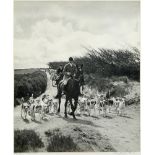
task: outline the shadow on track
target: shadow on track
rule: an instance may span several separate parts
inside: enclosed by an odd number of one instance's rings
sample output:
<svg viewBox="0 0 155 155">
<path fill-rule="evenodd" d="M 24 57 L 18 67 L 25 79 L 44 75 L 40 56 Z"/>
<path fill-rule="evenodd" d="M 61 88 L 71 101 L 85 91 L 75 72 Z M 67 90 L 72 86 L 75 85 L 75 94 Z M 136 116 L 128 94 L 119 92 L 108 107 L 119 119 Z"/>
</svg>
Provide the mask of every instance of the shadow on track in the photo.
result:
<svg viewBox="0 0 155 155">
<path fill-rule="evenodd" d="M 36 120 L 32 120 L 32 122 L 39 124 L 43 124 L 41 122 Z"/>
<path fill-rule="evenodd" d="M 23 121 L 28 124 L 29 123 L 31 122 L 27 119 L 22 118 Z"/>
<path fill-rule="evenodd" d="M 132 117 L 125 115 L 121 115 L 118 117 L 125 117 L 123 118 L 134 119 Z"/>
<path fill-rule="evenodd" d="M 102 126 L 95 125 L 93 122 L 86 120 L 79 119 L 75 120 L 72 118 L 68 118 L 70 117 L 66 118 L 63 117 L 61 118 L 69 123 L 77 124 L 86 125 L 87 125 L 95 127 L 99 127 L 102 128 Z"/>
</svg>

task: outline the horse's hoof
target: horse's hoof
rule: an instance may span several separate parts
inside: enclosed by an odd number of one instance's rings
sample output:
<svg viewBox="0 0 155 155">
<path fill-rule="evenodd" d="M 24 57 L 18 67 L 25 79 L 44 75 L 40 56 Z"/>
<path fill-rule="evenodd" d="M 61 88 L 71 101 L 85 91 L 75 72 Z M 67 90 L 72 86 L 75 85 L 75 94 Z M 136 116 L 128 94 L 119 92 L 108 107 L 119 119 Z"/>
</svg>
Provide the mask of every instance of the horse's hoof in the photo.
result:
<svg viewBox="0 0 155 155">
<path fill-rule="evenodd" d="M 59 112 L 55 113 L 55 114 L 59 116 L 61 114 Z"/>
<path fill-rule="evenodd" d="M 68 118 L 67 114 L 66 116 L 65 114 L 65 118 Z"/>
<path fill-rule="evenodd" d="M 74 116 L 73 119 L 76 120 L 78 119 Z"/>
<path fill-rule="evenodd" d="M 73 112 L 70 112 L 69 115 L 73 115 Z"/>
</svg>

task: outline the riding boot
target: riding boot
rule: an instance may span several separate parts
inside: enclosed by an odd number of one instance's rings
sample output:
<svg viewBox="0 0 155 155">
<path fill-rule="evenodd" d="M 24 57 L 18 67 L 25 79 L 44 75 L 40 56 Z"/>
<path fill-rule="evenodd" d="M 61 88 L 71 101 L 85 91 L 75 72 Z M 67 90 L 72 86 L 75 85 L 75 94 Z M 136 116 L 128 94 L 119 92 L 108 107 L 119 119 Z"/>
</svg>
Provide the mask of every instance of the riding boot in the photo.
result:
<svg viewBox="0 0 155 155">
<path fill-rule="evenodd" d="M 64 95 L 66 92 L 66 85 L 63 84 L 62 87 L 62 94 Z"/>
</svg>

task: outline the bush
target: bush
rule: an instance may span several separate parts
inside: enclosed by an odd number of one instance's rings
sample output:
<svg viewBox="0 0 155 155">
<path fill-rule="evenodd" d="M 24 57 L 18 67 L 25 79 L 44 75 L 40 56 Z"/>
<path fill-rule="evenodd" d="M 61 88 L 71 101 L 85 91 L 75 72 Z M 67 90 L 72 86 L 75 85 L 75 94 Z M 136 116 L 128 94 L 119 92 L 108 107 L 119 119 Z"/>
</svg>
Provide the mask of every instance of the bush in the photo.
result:
<svg viewBox="0 0 155 155">
<path fill-rule="evenodd" d="M 123 97 L 129 93 L 127 89 L 126 91 L 127 85 L 118 85 L 116 86 L 115 86 L 111 96 L 116 97 Z"/>
<path fill-rule="evenodd" d="M 49 68 L 54 69 L 56 70 L 60 65 L 65 66 L 67 62 L 63 61 L 60 61 L 56 62 L 49 62 L 48 64 Z"/>
<path fill-rule="evenodd" d="M 128 84 L 129 80 L 127 76 L 122 76 L 118 77 L 115 76 L 111 77 L 111 78 L 113 82 L 120 81 L 122 81 L 127 84 Z"/>
<path fill-rule="evenodd" d="M 98 77 L 97 75 L 87 75 L 85 78 L 85 80 L 87 84 L 89 87 L 97 89 L 100 93 L 101 92 L 107 91 L 108 87 L 109 87 L 110 79 L 102 77 Z"/>
<path fill-rule="evenodd" d="M 33 93 L 34 97 L 37 97 L 45 91 L 47 86 L 47 76 L 45 72 L 41 71 L 36 71 L 36 72 L 25 74 L 19 75 L 21 74 L 15 74 L 14 79 L 15 79 L 14 86 L 14 96 L 15 100 L 17 98 L 25 97 L 23 98 L 29 98 Z M 17 104 L 15 103 L 14 103 L 15 105 Z"/>
<path fill-rule="evenodd" d="M 15 130 L 14 133 L 14 152 L 27 152 L 31 150 L 32 151 L 37 151 L 38 148 L 44 147 L 44 145 L 40 137 L 32 130 Z"/>
<path fill-rule="evenodd" d="M 79 149 L 76 144 L 75 144 L 73 140 L 70 136 L 66 136 L 62 135 L 62 134 L 59 129 L 55 129 L 57 130 L 50 131 L 46 131 L 45 133 L 48 138 L 48 142 L 47 151 L 50 152 L 75 152 L 79 151 Z"/>
<path fill-rule="evenodd" d="M 20 104 L 18 100 L 14 98 L 14 107 L 18 105 L 20 105 Z"/>
<path fill-rule="evenodd" d="M 95 97 L 95 95 L 97 92 L 97 91 L 104 94 L 106 92 L 108 92 L 108 90 L 111 90 L 112 92 L 111 96 L 115 96 L 114 97 L 118 96 L 122 97 L 129 93 L 128 89 L 127 89 L 129 86 L 129 80 L 126 76 L 120 77 L 122 76 L 118 77 L 114 76 L 110 78 L 107 78 L 103 77 L 93 74 L 87 75 L 86 73 L 85 78 L 85 80 L 87 84 L 88 87 L 85 87 L 84 93 L 85 92 L 87 94 L 92 95 L 90 94 L 94 95 L 91 97 Z"/>
<path fill-rule="evenodd" d="M 86 55 L 82 57 L 75 57 L 74 59 L 77 64 L 83 64 L 85 73 L 88 74 L 97 74 L 103 77 L 121 76 L 125 76 L 131 79 L 133 79 L 139 81 L 140 79 L 140 52 L 137 48 L 133 47 L 133 48 L 125 50 L 119 49 L 121 50 L 106 49 L 100 48 L 102 49 L 87 49 L 88 52 L 87 55 Z M 60 64 L 65 66 L 66 62 L 49 62 L 49 66 L 54 69 L 57 69 Z"/>
<path fill-rule="evenodd" d="M 126 50 L 121 50 L 103 49 L 97 49 L 99 50 L 92 49 L 88 49 L 87 48 L 88 52 L 87 56 L 75 58 L 76 63 L 84 64 L 84 69 L 86 73 L 93 73 L 101 75 L 105 77 L 118 76 L 126 76 L 129 78 L 140 81 L 139 80 L 140 78 L 140 53 L 138 49 L 137 48 L 134 48 Z"/>
</svg>

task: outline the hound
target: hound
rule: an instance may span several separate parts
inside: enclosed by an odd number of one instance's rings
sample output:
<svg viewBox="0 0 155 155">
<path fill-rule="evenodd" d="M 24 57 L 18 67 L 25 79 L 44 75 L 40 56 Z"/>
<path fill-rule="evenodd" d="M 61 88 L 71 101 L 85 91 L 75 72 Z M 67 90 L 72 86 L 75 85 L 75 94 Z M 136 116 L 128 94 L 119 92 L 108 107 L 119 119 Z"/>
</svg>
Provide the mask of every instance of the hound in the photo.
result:
<svg viewBox="0 0 155 155">
<path fill-rule="evenodd" d="M 80 97 L 78 102 L 80 110 L 80 114 L 84 114 L 85 112 L 86 111 L 88 98 L 85 96 L 81 97 Z"/>
<path fill-rule="evenodd" d="M 110 114 L 112 106 L 115 105 L 116 99 L 113 97 L 107 100 L 108 102 L 108 111 Z"/>
<path fill-rule="evenodd" d="M 97 95 L 97 99 L 96 106 L 95 104 L 97 111 L 98 109 L 98 113 L 100 116 L 100 113 L 103 101 L 102 103 L 102 95 L 100 96 L 101 95 Z"/>
<path fill-rule="evenodd" d="M 47 105 L 48 102 L 48 98 L 49 100 L 48 95 L 43 95 L 41 100 L 37 99 L 38 100 L 33 100 L 33 102 L 31 104 L 31 120 L 35 120 L 35 113 L 39 113 L 40 119 L 40 120 L 44 118 L 48 108 L 48 103 Z"/>
<path fill-rule="evenodd" d="M 76 111 L 75 112 L 76 115 L 81 115 L 81 106 L 79 102 L 78 102 Z"/>
<path fill-rule="evenodd" d="M 95 106 L 97 102 L 95 98 L 92 98 L 87 100 L 86 108 L 88 112 L 89 117 L 91 114 L 92 109 L 93 110 L 96 116 L 96 111 Z"/>
<path fill-rule="evenodd" d="M 40 99 L 37 99 L 33 102 L 35 103 L 31 105 L 31 120 L 35 120 L 35 113 L 38 113 L 41 121 L 42 107 L 40 103 Z"/>
<path fill-rule="evenodd" d="M 21 117 L 25 119 L 27 118 L 27 114 L 29 114 L 30 109 L 30 105 L 26 102 L 24 102 L 24 98 L 21 98 Z"/>
<path fill-rule="evenodd" d="M 116 101 L 115 105 L 116 107 L 116 111 L 117 115 L 122 115 L 123 113 L 123 111 L 125 107 L 125 99 L 123 98 L 117 98 Z"/>
<path fill-rule="evenodd" d="M 46 113 L 53 113 L 53 99 L 49 99 L 47 103 Z"/>
<path fill-rule="evenodd" d="M 55 113 L 56 115 L 58 108 L 58 103 L 57 99 L 53 99 L 53 113 Z"/>
</svg>

